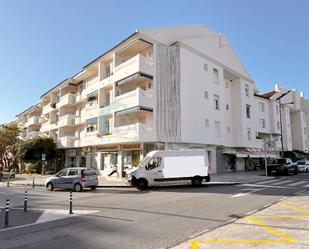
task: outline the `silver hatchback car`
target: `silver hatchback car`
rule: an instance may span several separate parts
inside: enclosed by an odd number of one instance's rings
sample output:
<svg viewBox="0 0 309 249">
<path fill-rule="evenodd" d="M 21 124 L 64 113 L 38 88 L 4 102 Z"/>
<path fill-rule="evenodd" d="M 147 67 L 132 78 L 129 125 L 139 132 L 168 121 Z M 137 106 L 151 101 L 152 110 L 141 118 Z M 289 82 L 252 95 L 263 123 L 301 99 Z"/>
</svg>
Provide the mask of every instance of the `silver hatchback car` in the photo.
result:
<svg viewBox="0 0 309 249">
<path fill-rule="evenodd" d="M 79 192 L 83 190 L 83 188 L 88 188 L 88 187 L 94 190 L 97 188 L 98 184 L 98 178 L 95 170 L 87 168 L 77 167 L 73 168 L 67 168 L 62 170 L 53 176 L 48 178 L 46 181 L 45 185 L 48 190 L 51 191 L 56 188 L 69 189 L 71 189 L 77 192 Z"/>
</svg>

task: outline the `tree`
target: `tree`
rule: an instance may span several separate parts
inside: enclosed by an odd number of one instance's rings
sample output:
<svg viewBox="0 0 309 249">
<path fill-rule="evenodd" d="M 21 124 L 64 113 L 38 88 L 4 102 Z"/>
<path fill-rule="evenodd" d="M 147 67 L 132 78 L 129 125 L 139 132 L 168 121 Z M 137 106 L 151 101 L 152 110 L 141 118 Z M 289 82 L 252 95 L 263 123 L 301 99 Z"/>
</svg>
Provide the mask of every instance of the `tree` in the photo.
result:
<svg viewBox="0 0 309 249">
<path fill-rule="evenodd" d="M 15 145 L 18 141 L 19 133 L 19 129 L 17 125 L 15 124 L 11 124 L 7 125 L 1 125 L 0 128 L 0 170 L 4 168 L 9 169 L 14 159 L 15 152 L 14 147 L 14 143 Z"/>
<path fill-rule="evenodd" d="M 48 162 L 52 160 L 56 157 L 56 145 L 53 139 L 48 137 L 37 137 L 32 139 L 24 141 L 19 142 L 15 147 L 19 160 L 24 162 L 27 163 L 33 163 L 39 166 L 41 162 L 42 158 L 42 154 L 46 154 L 46 161 Z"/>
</svg>

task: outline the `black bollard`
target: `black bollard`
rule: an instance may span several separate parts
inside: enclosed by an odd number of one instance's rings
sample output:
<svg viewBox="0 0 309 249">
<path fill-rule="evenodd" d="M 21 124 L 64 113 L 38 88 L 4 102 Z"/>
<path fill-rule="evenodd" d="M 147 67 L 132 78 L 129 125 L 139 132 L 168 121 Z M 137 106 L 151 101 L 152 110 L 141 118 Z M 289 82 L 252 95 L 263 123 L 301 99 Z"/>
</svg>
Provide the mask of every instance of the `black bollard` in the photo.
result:
<svg viewBox="0 0 309 249">
<path fill-rule="evenodd" d="M 69 214 L 73 214 L 73 210 L 72 197 L 72 192 L 70 192 L 69 205 Z"/>
<path fill-rule="evenodd" d="M 35 185 L 35 178 L 33 176 L 32 187 L 33 189 Z"/>
<path fill-rule="evenodd" d="M 6 202 L 5 214 L 4 227 L 8 227 L 9 225 L 9 199 L 7 199 Z"/>
<path fill-rule="evenodd" d="M 24 212 L 27 212 L 27 191 L 25 191 L 24 202 Z"/>
</svg>

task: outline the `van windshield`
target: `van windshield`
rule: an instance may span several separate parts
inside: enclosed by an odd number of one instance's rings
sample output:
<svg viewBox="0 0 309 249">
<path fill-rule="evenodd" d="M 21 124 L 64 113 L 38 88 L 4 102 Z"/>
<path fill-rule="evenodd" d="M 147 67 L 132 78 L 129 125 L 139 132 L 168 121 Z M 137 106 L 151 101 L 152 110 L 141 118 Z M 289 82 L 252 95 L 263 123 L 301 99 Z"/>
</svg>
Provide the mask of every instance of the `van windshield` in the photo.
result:
<svg viewBox="0 0 309 249">
<path fill-rule="evenodd" d="M 138 167 L 143 167 L 148 163 L 151 158 L 151 157 L 146 156 L 139 164 Z"/>
</svg>

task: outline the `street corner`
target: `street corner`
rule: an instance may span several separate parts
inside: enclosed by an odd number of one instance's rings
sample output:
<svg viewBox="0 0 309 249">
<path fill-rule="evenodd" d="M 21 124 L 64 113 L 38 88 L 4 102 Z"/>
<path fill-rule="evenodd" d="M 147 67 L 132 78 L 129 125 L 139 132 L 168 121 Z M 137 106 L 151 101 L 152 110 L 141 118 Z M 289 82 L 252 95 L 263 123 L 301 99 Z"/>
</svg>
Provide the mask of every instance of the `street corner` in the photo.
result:
<svg viewBox="0 0 309 249">
<path fill-rule="evenodd" d="M 84 216 L 93 214 L 99 211 L 94 210 L 72 210 L 72 212 L 66 209 L 29 209 L 25 212 L 23 208 L 11 208 L 7 215 L 5 209 L 0 209 L 0 222 L 2 222 L 2 226 L 0 226 L 0 232 L 2 232 L 23 227 L 32 226 L 38 224 L 69 218 L 80 216 Z"/>
<path fill-rule="evenodd" d="M 261 249 L 276 248 L 285 249 L 289 248 L 293 249 L 298 248 L 300 249 L 309 248 L 309 196 L 297 196 L 282 201 L 252 215 L 247 216 L 238 220 L 233 223 L 223 226 L 199 236 L 191 239 L 175 247 L 178 249 L 192 249 L 221 248 L 219 249 L 257 248 Z"/>
<path fill-rule="evenodd" d="M 24 226 L 26 225 L 35 223 L 42 215 L 45 212 L 42 210 L 29 210 L 26 212 L 22 209 L 11 208 L 8 214 L 6 214 L 5 208 L 4 208 L 0 210 L 0 231 L 6 230 L 9 229 L 16 227 Z"/>
</svg>

